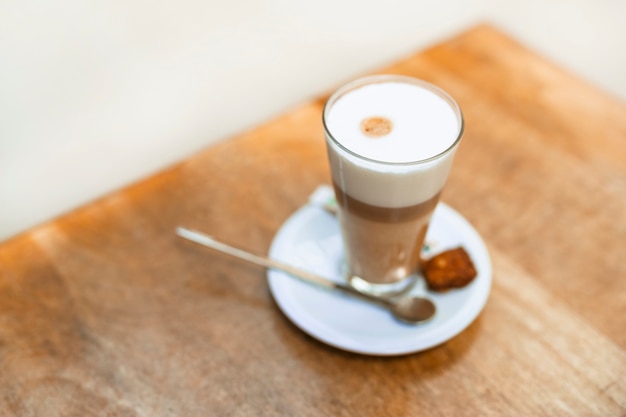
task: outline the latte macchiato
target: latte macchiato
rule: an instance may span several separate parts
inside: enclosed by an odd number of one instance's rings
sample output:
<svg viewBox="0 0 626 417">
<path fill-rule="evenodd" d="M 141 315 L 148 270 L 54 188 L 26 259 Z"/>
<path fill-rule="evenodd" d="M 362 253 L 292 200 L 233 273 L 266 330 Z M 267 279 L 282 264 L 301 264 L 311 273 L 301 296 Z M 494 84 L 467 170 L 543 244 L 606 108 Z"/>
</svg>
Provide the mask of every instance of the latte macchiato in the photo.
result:
<svg viewBox="0 0 626 417">
<path fill-rule="evenodd" d="M 431 216 L 436 206 L 450 170 L 454 154 L 463 130 L 463 119 L 458 105 L 444 92 L 431 84 L 409 77 L 386 75 L 362 78 L 343 87 L 333 94 L 326 104 L 323 117 L 329 158 L 335 191 L 340 210 L 340 221 L 346 254 L 347 278 L 354 286 L 366 291 L 380 292 L 403 287 L 413 281 L 420 264 L 420 253 Z"/>
</svg>

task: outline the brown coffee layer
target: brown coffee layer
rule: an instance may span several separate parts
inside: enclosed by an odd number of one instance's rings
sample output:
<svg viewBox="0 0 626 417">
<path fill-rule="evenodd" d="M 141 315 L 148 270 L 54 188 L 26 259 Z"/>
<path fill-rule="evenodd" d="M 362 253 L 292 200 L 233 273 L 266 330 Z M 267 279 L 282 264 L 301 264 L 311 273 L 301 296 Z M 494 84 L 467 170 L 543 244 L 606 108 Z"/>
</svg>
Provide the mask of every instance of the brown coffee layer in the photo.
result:
<svg viewBox="0 0 626 417">
<path fill-rule="evenodd" d="M 434 209 L 439 201 L 440 193 L 423 202 L 411 206 L 395 208 L 391 207 L 384 207 L 368 204 L 354 198 L 347 194 L 335 183 L 333 184 L 337 201 L 341 208 L 348 211 L 352 214 L 372 221 L 385 223 L 404 222 L 430 214 Z"/>
</svg>

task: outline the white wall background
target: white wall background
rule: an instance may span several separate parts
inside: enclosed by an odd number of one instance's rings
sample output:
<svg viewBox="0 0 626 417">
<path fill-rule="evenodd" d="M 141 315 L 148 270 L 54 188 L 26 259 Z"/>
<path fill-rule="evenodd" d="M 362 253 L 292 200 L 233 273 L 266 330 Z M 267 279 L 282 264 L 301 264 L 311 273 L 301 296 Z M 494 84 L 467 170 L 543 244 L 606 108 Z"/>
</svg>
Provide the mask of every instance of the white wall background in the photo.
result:
<svg viewBox="0 0 626 417">
<path fill-rule="evenodd" d="M 0 241 L 151 174 L 216 142 L 249 128 L 357 75 L 386 65 L 481 22 L 492 23 L 535 50 L 626 102 L 626 1 L 622 0 L 390 0 L 382 1 L 360 0 L 175 0 L 157 2 L 144 0 L 0 0 Z"/>
</svg>

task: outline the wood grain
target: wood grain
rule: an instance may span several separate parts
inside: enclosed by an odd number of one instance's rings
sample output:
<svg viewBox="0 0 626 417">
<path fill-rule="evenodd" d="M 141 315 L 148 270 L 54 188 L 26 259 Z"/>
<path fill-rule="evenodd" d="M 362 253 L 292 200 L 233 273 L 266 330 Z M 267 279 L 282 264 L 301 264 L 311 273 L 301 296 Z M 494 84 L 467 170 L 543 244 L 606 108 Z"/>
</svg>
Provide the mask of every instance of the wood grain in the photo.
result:
<svg viewBox="0 0 626 417">
<path fill-rule="evenodd" d="M 213 416 L 328 416 L 376 415 L 485 416 L 625 416 L 626 408 L 626 105 L 580 80 L 491 27 L 480 26 L 381 71 L 416 76 L 438 84 L 456 98 L 463 109 L 467 128 L 443 200 L 463 213 L 480 232 L 490 248 L 494 270 L 494 287 L 484 311 L 466 331 L 440 346 L 421 353 L 391 358 L 366 357 L 343 352 L 315 341 L 291 324 L 277 309 L 266 286 L 265 271 L 177 239 L 173 232 L 177 224 L 195 228 L 257 253 L 266 253 L 276 231 L 317 185 L 330 180 L 320 119 L 325 95 L 237 137 L 210 148 L 179 165 L 0 245 L 0 415 Z"/>
</svg>

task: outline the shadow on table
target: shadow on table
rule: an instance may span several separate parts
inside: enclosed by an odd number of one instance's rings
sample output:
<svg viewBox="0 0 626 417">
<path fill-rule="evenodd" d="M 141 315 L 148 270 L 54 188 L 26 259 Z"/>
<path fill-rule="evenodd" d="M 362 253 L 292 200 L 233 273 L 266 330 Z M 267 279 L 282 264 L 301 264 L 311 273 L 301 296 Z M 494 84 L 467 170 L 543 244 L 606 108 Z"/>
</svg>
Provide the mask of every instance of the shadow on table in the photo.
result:
<svg viewBox="0 0 626 417">
<path fill-rule="evenodd" d="M 324 413 L 338 415 L 339 410 L 350 409 L 352 413 L 367 413 L 371 415 L 408 415 L 414 412 L 419 412 L 422 406 L 439 408 L 438 401 L 445 401 L 446 396 L 455 395 L 449 391 L 461 389 L 465 379 L 462 375 L 471 370 L 461 365 L 463 359 L 473 347 L 482 327 L 481 316 L 463 332 L 445 343 L 425 351 L 398 356 L 388 357 L 367 356 L 344 351 L 327 345 L 306 334 L 287 319 L 275 305 L 277 319 L 274 324 L 275 331 L 288 352 L 293 355 L 292 360 L 296 360 L 305 367 L 308 372 L 299 379 L 304 385 L 299 388 L 306 390 L 303 395 L 309 395 L 313 392 L 328 399 L 323 401 Z M 446 386 L 447 375 L 452 372 L 458 372 L 458 386 Z"/>
</svg>

